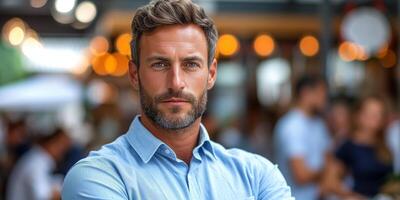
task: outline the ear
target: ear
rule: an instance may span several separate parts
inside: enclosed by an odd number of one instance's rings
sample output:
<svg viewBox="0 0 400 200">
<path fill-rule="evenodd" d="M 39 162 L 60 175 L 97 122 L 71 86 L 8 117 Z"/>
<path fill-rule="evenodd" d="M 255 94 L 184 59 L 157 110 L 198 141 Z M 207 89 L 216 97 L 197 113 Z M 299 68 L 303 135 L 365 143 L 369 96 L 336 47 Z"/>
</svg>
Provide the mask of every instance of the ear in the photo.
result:
<svg viewBox="0 0 400 200">
<path fill-rule="evenodd" d="M 131 60 L 129 62 L 129 79 L 131 83 L 135 90 L 138 90 L 139 86 L 139 76 L 138 72 L 139 74 L 138 68 L 135 63 Z"/>
<path fill-rule="evenodd" d="M 209 68 L 208 79 L 207 84 L 207 88 L 208 90 L 212 88 L 214 86 L 217 76 L 217 60 L 214 58 Z"/>
</svg>

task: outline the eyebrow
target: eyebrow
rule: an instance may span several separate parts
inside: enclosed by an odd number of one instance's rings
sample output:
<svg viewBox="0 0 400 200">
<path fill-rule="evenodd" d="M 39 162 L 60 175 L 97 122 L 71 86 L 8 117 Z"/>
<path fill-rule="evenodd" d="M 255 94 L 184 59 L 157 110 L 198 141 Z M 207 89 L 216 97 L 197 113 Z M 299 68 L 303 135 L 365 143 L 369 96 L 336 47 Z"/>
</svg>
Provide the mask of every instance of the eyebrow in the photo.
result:
<svg viewBox="0 0 400 200">
<path fill-rule="evenodd" d="M 187 61 L 185 62 L 190 61 L 197 61 L 202 62 L 203 60 L 201 57 L 197 56 L 188 56 L 190 57 L 186 57 L 181 60 L 183 61 Z"/>
<path fill-rule="evenodd" d="M 158 61 L 168 61 L 166 62 L 170 61 L 170 59 L 162 56 L 152 56 L 148 58 L 147 57 L 146 61 L 149 62 L 157 60 Z M 198 56 L 188 56 L 190 57 L 186 57 L 180 60 L 183 61 L 187 62 L 190 61 L 197 61 L 202 62 L 203 60 L 204 59 Z"/>
<path fill-rule="evenodd" d="M 153 56 L 148 58 L 147 57 L 146 61 L 149 62 L 156 60 L 161 61 L 169 61 L 171 60 L 165 57 L 159 56 Z"/>
</svg>

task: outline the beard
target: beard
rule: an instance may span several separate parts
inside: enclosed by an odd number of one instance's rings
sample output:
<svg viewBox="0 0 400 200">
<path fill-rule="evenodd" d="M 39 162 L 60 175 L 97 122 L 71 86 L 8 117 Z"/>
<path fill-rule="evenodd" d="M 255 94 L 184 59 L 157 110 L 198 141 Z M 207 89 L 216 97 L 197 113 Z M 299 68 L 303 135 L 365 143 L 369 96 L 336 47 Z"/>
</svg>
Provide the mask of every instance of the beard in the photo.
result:
<svg viewBox="0 0 400 200">
<path fill-rule="evenodd" d="M 202 116 L 206 109 L 207 99 L 207 90 L 205 89 L 202 93 L 198 99 L 194 95 L 180 91 L 174 91 L 169 89 L 168 91 L 160 95 L 153 97 L 150 96 L 142 86 L 139 80 L 139 90 L 141 106 L 144 113 L 150 120 L 158 126 L 164 129 L 171 130 L 178 130 L 186 128 L 193 124 L 195 120 Z M 191 109 L 185 113 L 183 117 L 169 115 L 165 112 L 158 109 L 157 105 L 171 98 L 179 98 L 184 100 L 191 104 Z M 183 109 L 179 106 L 174 106 L 168 111 L 174 114 L 178 114 Z"/>
</svg>

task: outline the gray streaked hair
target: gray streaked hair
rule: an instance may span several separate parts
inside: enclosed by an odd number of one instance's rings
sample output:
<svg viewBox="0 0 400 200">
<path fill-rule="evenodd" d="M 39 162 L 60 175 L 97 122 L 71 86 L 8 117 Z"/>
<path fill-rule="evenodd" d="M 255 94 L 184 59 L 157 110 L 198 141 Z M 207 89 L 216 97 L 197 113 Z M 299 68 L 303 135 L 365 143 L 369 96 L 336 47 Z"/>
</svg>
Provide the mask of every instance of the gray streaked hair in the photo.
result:
<svg viewBox="0 0 400 200">
<path fill-rule="evenodd" d="M 218 35 L 215 25 L 211 18 L 206 15 L 204 9 L 190 0 L 153 0 L 148 4 L 137 9 L 135 16 L 133 18 L 131 26 L 132 30 L 131 53 L 133 62 L 139 67 L 140 61 L 139 62 L 140 48 L 140 39 L 143 33 L 150 32 L 159 27 L 167 25 L 179 25 L 194 24 L 198 26 L 203 30 L 206 37 L 208 50 L 208 65 L 211 65 L 215 52 Z"/>
</svg>

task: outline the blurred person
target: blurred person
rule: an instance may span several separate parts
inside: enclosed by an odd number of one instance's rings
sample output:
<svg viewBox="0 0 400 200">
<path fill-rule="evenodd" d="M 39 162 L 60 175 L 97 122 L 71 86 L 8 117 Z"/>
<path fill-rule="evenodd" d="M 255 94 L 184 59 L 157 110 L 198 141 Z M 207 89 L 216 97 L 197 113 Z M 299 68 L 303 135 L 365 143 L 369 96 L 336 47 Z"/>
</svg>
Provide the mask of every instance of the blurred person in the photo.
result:
<svg viewBox="0 0 400 200">
<path fill-rule="evenodd" d="M 5 133 L 4 138 L 3 154 L 0 161 L 0 166 L 1 190 L 5 192 L 0 193 L 0 197 L 5 198 L 6 183 L 8 182 L 9 176 L 11 171 L 14 167 L 16 163 L 20 158 L 24 154 L 29 150 L 30 146 L 30 139 L 28 136 L 26 129 L 26 125 L 25 120 L 20 119 L 15 121 L 9 120 L 6 123 Z"/>
<path fill-rule="evenodd" d="M 330 132 L 332 136 L 333 144 L 334 148 L 342 144 L 348 137 L 351 130 L 351 110 L 349 102 L 346 98 L 342 97 L 338 97 L 333 99 L 329 106 L 328 115 L 328 125 Z"/>
<path fill-rule="evenodd" d="M 7 127 L 7 130 L 5 138 L 5 145 L 8 158 L 9 166 L 13 166 L 22 155 L 29 150 L 31 142 L 26 130 L 27 129 L 26 124 L 24 120 L 19 120 L 14 122 L 10 122 Z"/>
<path fill-rule="evenodd" d="M 325 81 L 321 77 L 309 75 L 300 78 L 296 84 L 294 92 L 296 97 L 294 107 L 285 115 L 279 120 L 276 126 L 274 136 L 275 158 L 281 169 L 283 174 L 292 190 L 293 195 L 296 199 L 303 200 L 312 200 L 318 198 L 320 192 L 318 186 L 325 162 L 326 157 L 330 149 L 330 140 L 327 128 L 323 120 L 320 115 L 326 104 L 326 97 L 327 90 Z"/>
<path fill-rule="evenodd" d="M 397 113 L 393 112 L 389 115 L 391 115 L 386 132 L 386 142 L 392 153 L 393 157 L 393 161 L 394 171 L 395 173 L 400 175 L 400 119 Z M 395 110 L 396 109 L 391 109 L 391 111 Z"/>
<path fill-rule="evenodd" d="M 329 162 L 324 180 L 324 184 L 328 191 L 336 195 L 341 199 L 365 199 L 374 197 L 378 194 L 386 179 L 393 170 L 391 153 L 385 142 L 385 128 L 387 112 L 383 99 L 377 96 L 369 96 L 362 99 L 356 109 L 354 120 L 354 127 L 348 140 L 346 141 L 336 150 L 335 155 Z M 349 188 L 344 185 L 342 179 L 347 175 L 352 176 L 354 183 L 353 187 Z"/>
<path fill-rule="evenodd" d="M 291 199 L 290 189 L 277 167 L 263 157 L 237 149 L 228 150 L 209 139 L 207 131 L 200 122 L 206 107 L 207 91 L 213 87 L 217 76 L 217 63 L 214 55 L 217 36 L 216 28 L 212 21 L 205 13 L 203 9 L 189 0 L 160 0 L 153 1 L 137 10 L 132 23 L 133 32 L 132 51 L 133 59 L 130 63 L 129 76 L 133 85 L 140 93 L 141 115 L 135 117 L 127 133 L 118 138 L 113 142 L 104 146 L 100 150 L 91 152 L 88 157 L 78 162 L 68 173 L 65 180 L 62 193 L 63 199 L 81 200 L 86 199 L 207 199 L 268 199 L 272 200 Z"/>
<path fill-rule="evenodd" d="M 60 199 L 61 178 L 52 174 L 56 167 L 56 162 L 61 160 L 66 152 L 69 148 L 71 143 L 70 139 L 66 133 L 61 129 L 57 129 L 51 134 L 40 138 L 37 145 L 31 148 L 17 163 L 10 176 L 7 187 L 6 200 L 20 200 L 24 199 L 37 200 L 41 200 Z"/>
</svg>

